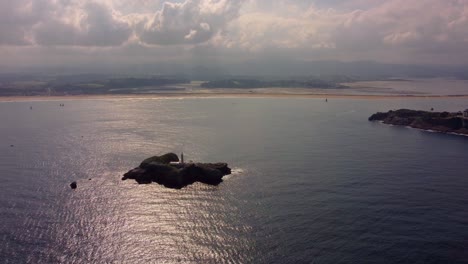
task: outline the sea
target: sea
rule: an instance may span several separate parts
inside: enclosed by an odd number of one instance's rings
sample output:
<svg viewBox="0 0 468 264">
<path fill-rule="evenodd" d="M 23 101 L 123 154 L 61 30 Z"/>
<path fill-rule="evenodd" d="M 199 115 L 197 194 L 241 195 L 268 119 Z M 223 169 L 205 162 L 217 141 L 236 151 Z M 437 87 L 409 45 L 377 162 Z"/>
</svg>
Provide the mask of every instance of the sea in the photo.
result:
<svg viewBox="0 0 468 264">
<path fill-rule="evenodd" d="M 367 118 L 375 112 L 403 108 L 442 111 L 458 111 L 468 108 L 468 98 L 408 98 L 390 99 L 328 98 L 328 102 L 319 98 L 249 98 L 232 96 L 215 98 L 118 99 L 2 102 L 0 108 L 0 263 L 413 263 L 468 263 L 468 137 L 436 133 L 370 122 Z M 139 185 L 133 181 L 121 181 L 122 175 L 148 157 L 168 152 L 184 153 L 185 159 L 203 162 L 227 162 L 234 171 L 218 187 L 197 183 L 179 190 L 169 189 L 157 184 Z M 69 188 L 72 181 L 78 182 L 76 191 Z"/>
</svg>

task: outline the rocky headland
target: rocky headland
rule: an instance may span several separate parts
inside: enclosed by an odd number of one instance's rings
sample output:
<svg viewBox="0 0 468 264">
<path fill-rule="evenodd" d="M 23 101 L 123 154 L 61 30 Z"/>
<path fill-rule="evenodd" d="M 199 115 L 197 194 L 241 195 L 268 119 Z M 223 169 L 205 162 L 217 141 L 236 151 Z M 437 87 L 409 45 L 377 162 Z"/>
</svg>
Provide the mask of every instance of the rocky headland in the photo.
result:
<svg viewBox="0 0 468 264">
<path fill-rule="evenodd" d="M 196 182 L 200 182 L 211 185 L 217 185 L 221 183 L 224 176 L 231 174 L 231 170 L 226 163 L 186 163 L 180 162 L 179 157 L 173 153 L 169 153 L 164 155 L 151 157 L 145 160 L 137 167 L 124 174 L 122 180 L 132 179 L 141 184 L 149 184 L 154 182 L 166 186 L 164 187 L 179 189 Z"/>
<path fill-rule="evenodd" d="M 468 118 L 464 117 L 462 112 L 453 113 L 447 112 L 437 112 L 421 111 L 405 109 L 401 109 L 399 110 L 393 110 L 383 113 L 384 112 L 379 112 L 369 117 L 369 121 L 380 121 L 386 124 L 401 126 L 408 126 L 414 128 L 439 132 L 444 133 L 453 133 L 465 135 L 468 135 Z"/>
</svg>

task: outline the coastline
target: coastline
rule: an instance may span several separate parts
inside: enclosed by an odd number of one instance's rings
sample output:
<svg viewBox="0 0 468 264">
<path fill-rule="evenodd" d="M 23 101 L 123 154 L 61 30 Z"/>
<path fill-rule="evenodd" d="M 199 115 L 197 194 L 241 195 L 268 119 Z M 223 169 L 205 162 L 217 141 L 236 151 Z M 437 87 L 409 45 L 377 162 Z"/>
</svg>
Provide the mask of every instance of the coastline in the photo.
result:
<svg viewBox="0 0 468 264">
<path fill-rule="evenodd" d="M 397 110 L 391 110 L 387 112 L 378 112 L 370 116 L 368 120 L 372 122 L 378 121 L 380 123 L 393 126 L 403 126 L 426 131 L 447 134 L 461 135 L 468 136 L 468 124 L 466 124 L 466 119 L 461 112 L 439 112 L 403 109 L 399 109 Z"/>
<path fill-rule="evenodd" d="M 314 99 L 323 99 L 327 98 L 336 99 L 436 99 L 459 98 L 468 98 L 468 95 L 406 95 L 380 95 L 358 94 L 333 94 L 311 93 L 158 93 L 156 94 L 125 94 L 117 95 L 113 94 L 103 95 L 80 95 L 58 96 L 0 96 L 0 102 L 43 101 L 79 100 L 95 100 L 118 99 L 173 99 L 196 98 L 291 98 Z"/>
</svg>

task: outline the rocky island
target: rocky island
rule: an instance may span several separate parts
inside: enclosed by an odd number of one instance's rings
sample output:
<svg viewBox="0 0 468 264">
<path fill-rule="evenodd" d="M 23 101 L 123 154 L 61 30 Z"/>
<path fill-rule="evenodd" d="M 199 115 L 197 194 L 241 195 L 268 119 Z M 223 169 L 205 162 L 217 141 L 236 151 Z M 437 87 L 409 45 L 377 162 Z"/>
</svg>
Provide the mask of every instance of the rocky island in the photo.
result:
<svg viewBox="0 0 468 264">
<path fill-rule="evenodd" d="M 154 182 L 166 186 L 164 187 L 179 189 L 196 182 L 200 182 L 212 185 L 217 185 L 221 183 L 224 176 L 231 174 L 231 170 L 226 163 L 183 163 L 183 157 L 181 162 L 175 153 L 168 153 L 161 156 L 156 156 L 146 159 L 136 168 L 131 170 L 124 175 L 122 180 L 132 179 L 141 184 L 149 184 Z"/>
<path fill-rule="evenodd" d="M 414 128 L 439 132 L 444 133 L 453 133 L 465 135 L 468 135 L 468 111 L 452 113 L 448 112 L 437 112 L 421 111 L 405 109 L 401 109 L 399 110 L 389 111 L 385 113 L 379 112 L 369 117 L 369 121 L 380 121 L 386 124 L 401 126 L 408 126 Z"/>
</svg>

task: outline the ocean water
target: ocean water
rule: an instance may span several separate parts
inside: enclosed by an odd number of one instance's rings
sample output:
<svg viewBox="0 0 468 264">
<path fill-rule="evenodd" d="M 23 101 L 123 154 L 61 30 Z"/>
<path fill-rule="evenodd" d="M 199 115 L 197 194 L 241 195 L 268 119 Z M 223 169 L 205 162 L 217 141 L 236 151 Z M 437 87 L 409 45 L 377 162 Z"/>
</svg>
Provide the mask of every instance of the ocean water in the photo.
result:
<svg viewBox="0 0 468 264">
<path fill-rule="evenodd" d="M 429 109 L 456 111 L 468 108 L 467 99 L 394 99 L 388 100 L 332 99 L 327 103 L 320 99 L 264 98 L 193 98 L 189 99 L 134 99 L 84 100 L 0 103 L 0 263 L 425 263 L 468 263 L 468 137 L 440 134 L 368 122 L 367 118 L 375 112 L 398 108 Z M 186 159 L 209 162 L 226 161 L 235 170 L 220 186 L 210 186 L 197 183 L 181 190 L 168 189 L 156 184 L 140 186 L 131 181 L 121 181 L 122 174 L 135 167 L 146 157 L 171 151 L 185 154 Z M 76 179 L 79 188 L 71 191 L 69 184 Z"/>
</svg>

